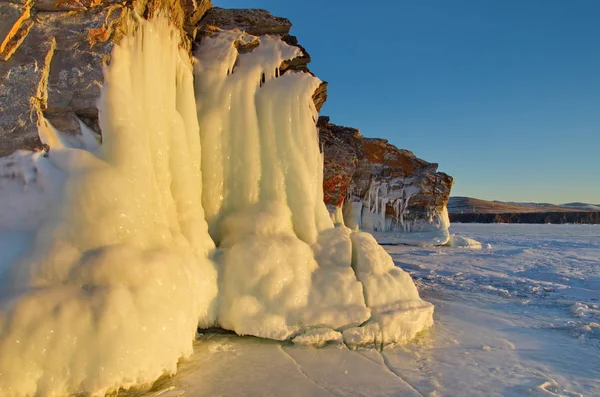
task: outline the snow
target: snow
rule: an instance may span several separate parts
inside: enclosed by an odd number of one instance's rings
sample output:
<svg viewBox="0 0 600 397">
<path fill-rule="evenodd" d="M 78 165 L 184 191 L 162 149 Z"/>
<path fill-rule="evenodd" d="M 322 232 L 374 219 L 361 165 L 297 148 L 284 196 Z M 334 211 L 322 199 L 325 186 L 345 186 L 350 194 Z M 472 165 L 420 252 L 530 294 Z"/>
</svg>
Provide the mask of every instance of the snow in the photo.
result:
<svg viewBox="0 0 600 397">
<path fill-rule="evenodd" d="M 387 396 L 600 396 L 600 331 L 597 311 L 600 303 L 600 225 L 455 224 L 451 228 L 452 233 L 481 241 L 485 248 L 478 250 L 442 247 L 385 246 L 395 263 L 406 269 L 415 278 L 424 298 L 436 305 L 433 327 L 417 336 L 411 343 L 365 348 L 349 349 L 344 331 L 344 345 L 329 345 L 320 349 L 228 335 L 205 334 L 196 342 L 194 354 L 180 365 L 180 373 L 159 388 L 187 396 L 244 395 Z"/>
<path fill-rule="evenodd" d="M 34 153 L 26 151 L 17 151 L 9 156 L 0 158 L 0 201 L 2 205 L 2 211 L 0 211 L 0 227 L 4 230 L 36 230 L 46 220 L 49 214 L 47 209 L 55 205 L 61 194 L 66 176 L 41 152 Z"/>
</svg>

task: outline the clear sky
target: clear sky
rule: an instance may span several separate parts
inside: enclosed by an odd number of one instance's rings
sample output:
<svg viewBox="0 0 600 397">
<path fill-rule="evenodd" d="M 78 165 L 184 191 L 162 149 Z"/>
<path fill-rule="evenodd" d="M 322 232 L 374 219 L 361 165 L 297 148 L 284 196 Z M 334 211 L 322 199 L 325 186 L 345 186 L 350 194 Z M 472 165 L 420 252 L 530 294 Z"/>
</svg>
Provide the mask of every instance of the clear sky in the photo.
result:
<svg viewBox="0 0 600 397">
<path fill-rule="evenodd" d="M 576 201 L 600 203 L 600 0 L 398 0 L 394 1 L 316 0 L 212 0 L 215 5 L 227 8 L 266 8 L 275 15 L 289 18 L 294 25 L 292 32 L 313 57 L 311 69 L 318 77 L 329 82 L 329 98 L 322 112 L 335 123 L 360 128 L 364 136 L 387 138 L 393 145 L 410 150 L 427 161 L 439 163 L 439 170 L 452 175 L 456 181 L 452 194 L 495 200 L 551 202 L 558 203 Z"/>
</svg>

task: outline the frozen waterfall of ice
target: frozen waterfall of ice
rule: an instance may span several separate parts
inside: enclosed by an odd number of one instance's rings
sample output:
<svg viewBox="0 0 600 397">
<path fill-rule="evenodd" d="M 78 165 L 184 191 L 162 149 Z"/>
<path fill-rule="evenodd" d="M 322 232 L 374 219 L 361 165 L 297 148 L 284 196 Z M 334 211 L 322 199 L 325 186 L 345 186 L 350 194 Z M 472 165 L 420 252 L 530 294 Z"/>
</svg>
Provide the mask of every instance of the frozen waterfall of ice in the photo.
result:
<svg viewBox="0 0 600 397">
<path fill-rule="evenodd" d="M 281 62 L 299 55 L 298 50 L 269 35 L 258 38 L 237 32 L 223 32 L 202 40 L 194 67 L 185 51 L 179 49 L 180 36 L 161 16 L 152 21 L 137 21 L 132 31 L 114 50 L 99 102 L 102 145 L 88 129 L 77 139 L 67 138 L 45 121 L 40 126 L 40 136 L 50 147 L 49 153 L 16 153 L 19 162 L 0 163 L 19 170 L 22 177 L 1 186 L 0 240 L 7 230 L 32 233 L 38 227 L 30 249 L 17 250 L 0 262 L 0 395 L 45 396 L 87 392 L 95 394 L 151 382 L 163 374 L 176 372 L 178 359 L 191 353 L 195 327 L 219 326 L 244 334 L 305 344 L 343 341 L 350 346 L 405 341 L 432 323 L 433 306 L 421 300 L 409 275 L 400 269 L 370 235 L 334 225 L 323 202 L 322 164 L 315 121 L 317 114 L 311 96 L 320 81 L 306 72 L 278 73 Z M 252 51 L 239 53 L 240 44 L 260 42 Z"/>
</svg>

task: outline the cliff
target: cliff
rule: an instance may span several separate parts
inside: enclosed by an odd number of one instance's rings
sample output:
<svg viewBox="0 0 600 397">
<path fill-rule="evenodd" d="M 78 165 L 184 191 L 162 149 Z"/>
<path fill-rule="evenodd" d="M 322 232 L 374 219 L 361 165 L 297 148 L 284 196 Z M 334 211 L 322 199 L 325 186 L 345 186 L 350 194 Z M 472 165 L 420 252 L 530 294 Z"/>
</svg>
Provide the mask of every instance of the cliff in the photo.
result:
<svg viewBox="0 0 600 397">
<path fill-rule="evenodd" d="M 102 82 L 102 65 L 109 61 L 110 51 L 127 30 L 128 22 L 134 11 L 139 15 L 148 17 L 163 10 L 168 10 L 172 23 L 186 32 L 190 40 L 195 32 L 193 27 L 211 6 L 210 0 L 135 0 L 124 2 L 109 0 L 0 0 L 0 111 L 0 156 L 5 156 L 18 149 L 39 149 L 42 145 L 37 133 L 37 123 L 42 114 L 60 130 L 74 134 L 80 133 L 80 121 L 99 133 L 97 103 Z"/>
<path fill-rule="evenodd" d="M 449 199 L 453 178 L 445 173 L 437 172 L 438 165 L 418 158 L 410 151 L 397 148 L 384 139 L 362 137 L 358 129 L 340 126 L 330 123 L 328 117 L 320 117 L 318 123 L 320 138 L 325 156 L 324 185 L 325 202 L 332 207 L 347 206 L 346 219 L 353 203 L 361 203 L 355 210 L 362 213 L 349 215 L 360 220 L 360 226 L 379 231 L 388 231 L 392 230 L 409 231 L 419 221 L 423 220 L 427 223 L 433 223 L 436 217 L 442 216 Z M 352 223 L 347 218 L 346 223 Z"/>
<path fill-rule="evenodd" d="M 42 115 L 61 131 L 77 136 L 87 127 L 99 134 L 97 102 L 103 80 L 102 65 L 110 62 L 110 51 L 127 30 L 131 19 L 139 16 L 147 17 L 167 9 L 171 19 L 187 39 L 185 45 L 191 51 L 208 35 L 219 29 L 239 29 L 253 35 L 280 35 L 284 41 L 301 49 L 301 56 L 281 64 L 280 71 L 300 70 L 309 73 L 310 55 L 290 33 L 292 25 L 288 19 L 274 16 L 265 10 L 247 9 L 225 9 L 212 6 L 210 0 L 133 0 L 125 2 L 110 0 L 0 0 L 0 111 L 0 157 L 8 155 L 19 149 L 39 150 L 44 147 L 36 128 Z M 407 225 L 419 219 L 430 222 L 444 210 L 453 183 L 451 176 L 436 172 L 438 165 L 416 158 L 412 152 L 396 148 L 385 140 L 362 137 L 356 129 L 337 126 L 322 117 L 318 124 L 320 137 L 325 155 L 324 200 L 333 208 L 342 208 L 343 203 L 363 203 L 368 213 L 387 218 L 388 225 Z M 318 111 L 327 98 L 327 83 L 323 82 L 312 96 Z M 367 217 L 361 226 L 377 230 L 382 230 Z M 253 43 L 239 43 L 248 51 L 253 51 Z"/>
<path fill-rule="evenodd" d="M 238 28 L 254 35 L 273 34 L 282 36 L 287 43 L 298 46 L 303 50 L 303 55 L 282 65 L 281 71 L 302 70 L 309 72 L 307 65 L 311 60 L 310 56 L 298 43 L 296 38 L 288 34 L 292 25 L 288 19 L 272 16 L 268 11 L 244 9 L 232 10 L 213 7 L 210 0 L 135 0 L 128 2 L 118 2 L 111 0 L 18 0 L 14 2 L 0 0 L 0 111 L 0 158 L 20 149 L 40 149 L 42 145 L 37 133 L 37 123 L 42 114 L 59 130 L 77 135 L 81 130 L 80 121 L 100 134 L 96 104 L 102 83 L 102 65 L 109 62 L 111 50 L 127 30 L 128 22 L 135 14 L 147 17 L 167 8 L 172 22 L 183 31 L 190 49 L 205 35 L 217 28 L 229 29 Z M 319 110 L 326 99 L 327 83 L 323 83 L 314 93 L 315 104 Z"/>
</svg>

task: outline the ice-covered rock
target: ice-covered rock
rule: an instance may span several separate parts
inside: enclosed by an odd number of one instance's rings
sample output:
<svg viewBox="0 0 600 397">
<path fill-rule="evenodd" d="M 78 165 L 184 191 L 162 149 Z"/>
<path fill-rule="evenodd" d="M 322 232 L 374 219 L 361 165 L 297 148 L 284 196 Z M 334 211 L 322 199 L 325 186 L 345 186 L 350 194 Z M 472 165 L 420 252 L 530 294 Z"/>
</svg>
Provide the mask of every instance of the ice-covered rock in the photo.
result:
<svg viewBox="0 0 600 397">
<path fill-rule="evenodd" d="M 40 149 L 41 143 L 37 134 L 37 124 L 42 115 L 61 131 L 76 134 L 80 133 L 80 120 L 84 121 L 89 127 L 99 132 L 97 102 L 103 80 L 102 65 L 108 61 L 114 44 L 119 42 L 128 28 L 128 21 L 133 9 L 139 14 L 150 16 L 162 11 L 168 14 L 171 22 L 183 33 L 185 27 L 189 31 L 212 5 L 209 0 L 134 0 L 126 3 L 112 0 L 51 1 L 47 0 L 15 2 L 0 0 L 0 106 L 2 113 L 0 120 L 0 156 L 6 156 L 19 149 Z M 185 36 L 185 46 L 189 47 L 189 39 Z"/>
<path fill-rule="evenodd" d="M 47 119 L 39 118 L 38 133 L 46 152 L 18 153 L 1 162 L 0 167 L 16 174 L 0 190 L 16 212 L 0 216 L 3 229 L 22 227 L 36 233 L 29 250 L 10 252 L 11 262 L 0 262 L 0 395 L 41 395 L 100 394 L 151 382 L 163 374 L 175 372 L 179 358 L 190 354 L 195 328 L 224 327 L 240 334 L 319 345 L 346 341 L 351 346 L 405 341 L 432 324 L 433 305 L 421 300 L 409 275 L 400 269 L 370 235 L 334 224 L 323 200 L 323 156 L 318 145 L 317 111 L 313 95 L 322 82 L 306 71 L 287 70 L 283 75 L 279 66 L 301 54 L 301 49 L 273 36 L 252 36 L 239 31 L 216 31 L 201 40 L 193 67 L 179 28 L 172 27 L 165 15 L 147 21 L 138 17 L 129 21 L 129 32 L 113 50 L 110 64 L 104 71 L 99 108 L 102 143 L 91 129 L 81 125 L 83 134 L 75 138 L 55 128 Z M 20 210 L 19 203 L 29 200 L 35 213 Z M 49 206 L 45 213 L 36 216 L 43 201 Z"/>
<path fill-rule="evenodd" d="M 446 208 L 453 182 L 452 177 L 437 171 L 437 164 L 429 163 L 416 157 L 412 152 L 397 148 L 383 139 L 367 138 L 362 136 L 357 129 L 335 125 L 329 122 L 329 118 L 321 116 L 318 121 L 320 139 L 325 155 L 324 184 L 325 202 L 334 208 L 342 206 L 346 225 L 352 228 L 357 227 L 364 230 L 408 234 L 402 239 L 409 244 L 413 241 L 437 245 L 444 244 L 448 238 L 447 230 L 449 223 Z"/>
</svg>

